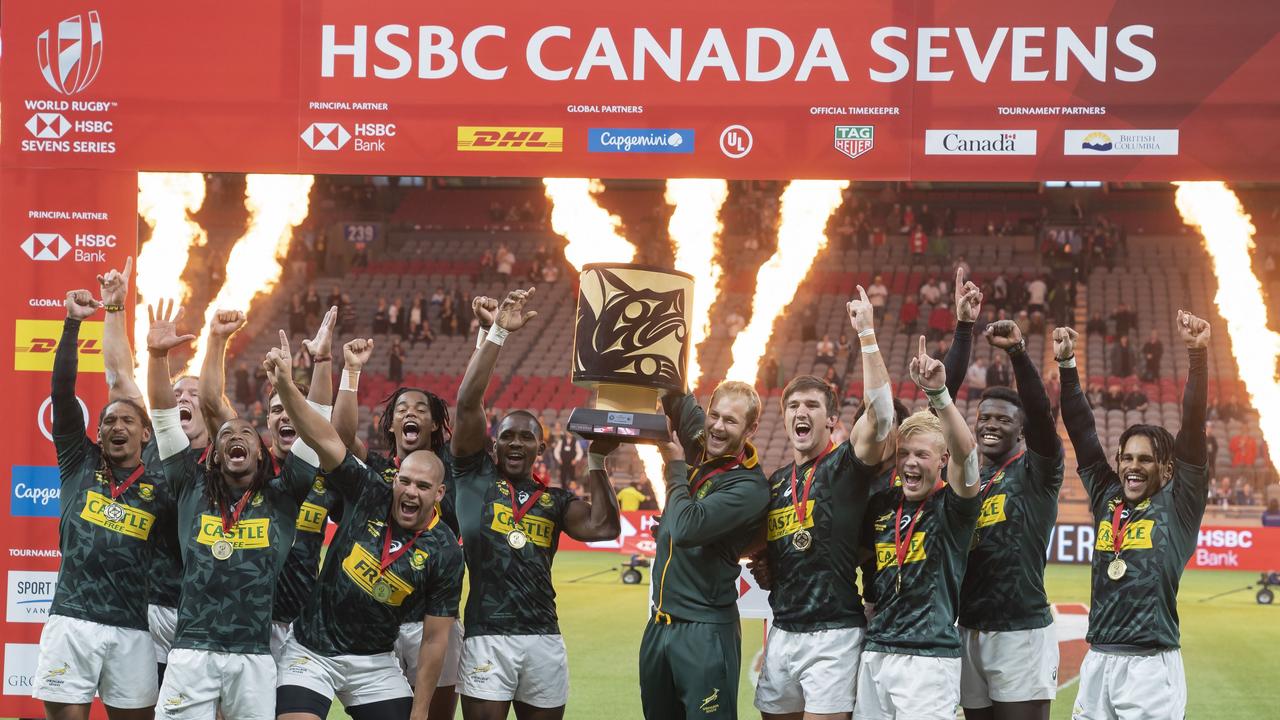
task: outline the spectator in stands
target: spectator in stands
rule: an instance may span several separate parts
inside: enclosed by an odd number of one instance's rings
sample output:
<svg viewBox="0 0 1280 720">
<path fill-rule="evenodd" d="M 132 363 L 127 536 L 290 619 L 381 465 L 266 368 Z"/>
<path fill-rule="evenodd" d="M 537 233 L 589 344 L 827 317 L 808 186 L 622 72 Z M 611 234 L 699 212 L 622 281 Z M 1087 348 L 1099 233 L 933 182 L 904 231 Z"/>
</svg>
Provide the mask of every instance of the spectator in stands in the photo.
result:
<svg viewBox="0 0 1280 720">
<path fill-rule="evenodd" d="M 1217 456 L 1219 449 L 1219 442 L 1212 428 L 1212 423 L 1206 422 L 1206 437 L 1209 477 L 1216 477 L 1216 466 Z"/>
<path fill-rule="evenodd" d="M 260 433 L 267 424 L 267 412 L 261 400 L 255 400 L 249 407 L 246 417 Z"/>
<path fill-rule="evenodd" d="M 923 259 L 928 249 L 928 237 L 918 225 L 911 234 L 909 244 L 909 250 L 914 261 L 919 261 Z"/>
<path fill-rule="evenodd" d="M 646 498 L 639 481 L 633 481 L 632 483 L 618 491 L 617 494 L 620 510 L 624 512 L 631 512 L 639 510 Z"/>
<path fill-rule="evenodd" d="M 235 400 L 242 410 L 253 402 L 253 396 L 251 384 L 251 376 L 247 366 L 244 361 L 237 362 L 234 374 L 234 388 Z"/>
<path fill-rule="evenodd" d="M 366 242 L 357 242 L 355 246 L 354 252 L 351 263 L 351 268 L 364 268 L 368 267 L 369 261 L 368 247 Z"/>
<path fill-rule="evenodd" d="M 1070 325 L 1070 311 L 1072 304 L 1070 287 L 1067 283 L 1059 281 L 1051 291 L 1049 297 L 1049 313 L 1056 327 L 1064 327 Z"/>
<path fill-rule="evenodd" d="M 948 336 L 952 333 L 954 326 L 954 317 L 946 302 L 939 302 L 931 312 L 928 325 L 930 340 L 936 341 Z"/>
<path fill-rule="evenodd" d="M 1233 490 L 1232 483 L 1229 477 L 1220 477 L 1214 484 L 1212 495 L 1217 504 L 1226 507 L 1230 504 Z"/>
<path fill-rule="evenodd" d="M 337 322 L 337 331 L 339 335 L 343 337 L 348 336 L 354 333 L 357 319 L 356 310 L 349 293 L 342 293 L 341 297 L 342 301 L 339 312 Z"/>
<path fill-rule="evenodd" d="M 882 275 L 875 275 L 870 286 L 866 289 L 869 301 L 873 308 L 874 318 L 877 323 L 882 321 L 884 314 L 888 296 L 888 288 L 883 283 Z"/>
<path fill-rule="evenodd" d="M 778 362 L 775 356 L 770 355 L 764 363 L 761 369 L 759 378 L 761 383 L 766 390 L 772 390 L 781 387 L 778 376 L 780 371 Z"/>
<path fill-rule="evenodd" d="M 921 305 L 934 305 L 938 304 L 944 292 L 941 284 L 936 276 L 930 275 L 920 287 L 918 293 L 919 300 Z"/>
<path fill-rule="evenodd" d="M 309 286 L 303 305 L 305 310 L 305 321 L 307 327 L 312 327 L 318 324 L 323 311 L 320 298 L 317 291 L 313 286 Z M 305 334 L 305 329 L 304 332 L 299 334 Z"/>
<path fill-rule="evenodd" d="M 1159 338 L 1157 330 L 1152 329 L 1148 341 L 1143 345 L 1142 350 L 1144 361 L 1144 368 L 1142 379 L 1149 382 L 1157 381 L 1160 377 L 1160 366 L 1163 353 L 1163 346 Z"/>
<path fill-rule="evenodd" d="M 1225 395 L 1223 400 L 1216 407 L 1216 411 L 1217 419 L 1225 421 L 1239 420 L 1243 420 L 1243 414 L 1241 406 L 1236 401 L 1234 393 Z"/>
<path fill-rule="evenodd" d="M 313 359 L 308 349 L 301 341 L 301 336 L 295 338 L 292 346 L 298 348 L 292 359 L 293 375 L 295 382 L 309 382 L 311 378 L 311 372 L 313 365 Z"/>
<path fill-rule="evenodd" d="M 408 312 L 408 335 L 411 345 L 421 339 L 423 328 L 425 322 L 423 302 L 423 299 L 419 293 L 419 297 L 415 298 Z"/>
<path fill-rule="evenodd" d="M 401 319 L 401 313 L 400 300 L 397 298 L 391 302 L 387 309 L 387 313 L 388 333 L 400 335 L 399 327 Z"/>
<path fill-rule="evenodd" d="M 985 358 L 978 356 L 970 365 L 967 371 L 966 376 L 965 385 L 967 393 L 967 400 L 972 401 L 978 399 L 986 388 L 987 382 L 987 363 Z"/>
<path fill-rule="evenodd" d="M 935 341 L 932 348 L 929 352 L 929 356 L 940 361 L 944 359 L 950 346 L 950 341 L 946 338 L 940 338 Z"/>
<path fill-rule="evenodd" d="M 952 273 L 953 277 L 957 271 L 963 271 L 963 278 L 971 278 L 972 274 L 971 266 L 966 260 L 965 255 L 960 255 L 957 259 L 952 268 Z"/>
<path fill-rule="evenodd" d="M 921 230 L 920 226 L 916 223 L 915 213 L 909 204 L 901 208 L 900 221 L 900 232 L 905 234 L 914 230 Z"/>
<path fill-rule="evenodd" d="M 506 215 L 505 211 L 501 204 L 495 199 L 489 204 L 488 214 L 489 220 L 493 223 L 501 223 Z"/>
<path fill-rule="evenodd" d="M 440 310 L 444 303 L 446 298 L 446 293 L 443 286 L 437 286 L 437 287 L 430 298 L 429 302 L 432 315 L 438 317 Z M 422 297 L 420 292 L 417 299 L 420 301 Z"/>
<path fill-rule="evenodd" d="M 1258 452 L 1258 447 L 1256 439 L 1247 433 L 1239 433 L 1229 439 L 1229 448 L 1232 455 L 1232 465 L 1236 467 L 1252 467 L 1256 461 Z"/>
<path fill-rule="evenodd" d="M 302 335 L 306 333 L 306 314 L 301 294 L 296 292 L 292 294 L 288 317 L 288 324 L 290 336 Z"/>
<path fill-rule="evenodd" d="M 439 323 L 440 332 L 450 336 L 460 334 L 460 325 L 458 315 L 455 308 L 454 300 L 452 296 L 446 296 L 440 310 Z"/>
<path fill-rule="evenodd" d="M 840 354 L 848 355 L 851 349 L 851 345 L 847 333 L 841 333 L 836 344 L 837 353 Z"/>
<path fill-rule="evenodd" d="M 900 312 L 900 321 L 903 331 L 908 335 L 913 335 L 916 333 L 920 312 L 919 307 L 915 300 L 911 298 L 907 298 L 902 305 Z"/>
<path fill-rule="evenodd" d="M 372 325 L 372 331 L 374 335 L 384 335 L 388 333 L 389 329 L 389 310 L 387 301 L 385 297 L 380 297 L 377 304 L 373 318 Z"/>
<path fill-rule="evenodd" d="M 986 388 L 1001 387 L 1010 387 L 1012 382 L 1011 371 L 1005 360 L 1005 353 L 998 352 L 994 354 L 992 362 L 987 369 L 986 384 Z"/>
<path fill-rule="evenodd" d="M 836 360 L 836 347 L 828 335 L 823 335 L 816 345 L 816 355 L 815 362 L 821 364 L 834 365 Z"/>
<path fill-rule="evenodd" d="M 1236 482 L 1232 500 L 1232 504 L 1239 506 L 1250 506 L 1254 504 L 1253 495 L 1253 489 L 1251 484 L 1246 477 L 1241 476 Z"/>
<path fill-rule="evenodd" d="M 1111 319 L 1115 326 L 1115 335 L 1122 336 L 1128 335 L 1137 323 L 1136 313 L 1131 310 L 1125 303 L 1121 303 L 1116 310 L 1111 314 Z"/>
<path fill-rule="evenodd" d="M 343 304 L 341 290 L 336 286 L 331 289 L 325 304 L 328 307 L 337 307 L 341 308 L 342 304 Z"/>
<path fill-rule="evenodd" d="M 1051 406 L 1051 413 L 1056 421 L 1060 414 L 1060 397 L 1061 383 L 1059 370 L 1055 368 L 1050 370 L 1049 374 L 1045 380 L 1045 387 L 1046 391 L 1049 395 Z"/>
<path fill-rule="evenodd" d="M 1136 382 L 1131 384 L 1129 389 L 1125 396 L 1124 407 L 1125 411 L 1130 411 L 1134 410 L 1143 411 L 1147 409 L 1149 402 L 1148 396 L 1144 393 L 1139 385 Z"/>
<path fill-rule="evenodd" d="M 1126 378 L 1135 375 L 1135 359 L 1133 350 L 1129 344 L 1129 335 L 1121 333 L 1112 351 L 1110 372 L 1111 376 Z"/>
<path fill-rule="evenodd" d="M 555 444 L 555 453 L 559 468 L 559 478 L 562 487 L 568 488 L 576 477 L 576 464 L 582 460 L 583 450 L 581 445 L 572 433 L 565 432 L 560 435 Z"/>
<path fill-rule="evenodd" d="M 407 335 L 408 309 L 403 298 L 398 297 L 394 302 L 394 306 L 397 310 L 396 316 L 395 320 L 391 322 L 391 331 L 396 335 L 403 338 Z"/>
<path fill-rule="evenodd" d="M 873 249 L 877 248 L 881 248 L 885 246 L 887 242 L 887 235 L 882 226 L 876 226 L 870 237 L 870 242 Z"/>
<path fill-rule="evenodd" d="M 405 354 L 399 337 L 393 337 L 391 347 L 389 353 L 389 363 L 388 378 L 393 384 L 398 385 L 403 382 L 403 362 Z"/>
<path fill-rule="evenodd" d="M 1101 405 L 1106 411 L 1123 410 L 1125 406 L 1125 394 L 1119 384 L 1112 384 L 1102 396 L 1101 401 Z"/>
<path fill-rule="evenodd" d="M 828 366 L 822 378 L 832 389 L 838 399 L 844 398 L 843 388 L 841 379 L 833 366 Z"/>
<path fill-rule="evenodd" d="M 946 258 L 950 256 L 951 252 L 951 247 L 950 240 L 942 233 L 941 228 L 937 228 L 934 232 L 930 234 L 929 249 L 930 254 L 938 258 Z"/>
<path fill-rule="evenodd" d="M 543 283 L 550 284 L 557 282 L 559 278 L 560 270 L 558 263 L 553 260 L 549 260 L 542 265 L 540 276 Z"/>
<path fill-rule="evenodd" d="M 803 308 L 801 316 L 801 342 L 814 342 L 817 338 L 817 309 L 815 303 L 811 301 Z"/>
<path fill-rule="evenodd" d="M 1008 281 L 1003 272 L 995 277 L 991 282 L 989 295 L 991 300 L 991 306 L 996 310 L 1005 310 L 1008 306 L 1008 302 L 1009 288 Z"/>
<path fill-rule="evenodd" d="M 1095 311 L 1089 319 L 1086 326 L 1086 334 L 1090 336 L 1095 335 L 1103 336 L 1104 340 L 1107 335 L 1107 325 L 1105 319 L 1100 311 Z"/>
<path fill-rule="evenodd" d="M 939 229 L 936 217 L 930 210 L 928 204 L 922 204 L 919 215 L 919 223 L 924 232 L 928 235 L 934 235 L 935 231 Z M 969 274 L 966 269 L 966 278 Z"/>
<path fill-rule="evenodd" d="M 1030 315 L 1026 310 L 1020 310 L 1015 315 L 1013 320 L 1025 338 L 1029 335 L 1033 326 Z"/>
<path fill-rule="evenodd" d="M 516 260 L 514 253 L 504 244 L 500 244 L 494 257 L 495 272 L 498 274 L 499 278 L 506 282 L 510 280 Z"/>
<path fill-rule="evenodd" d="M 494 255 L 492 249 L 486 248 L 482 254 L 479 263 L 479 275 L 478 280 L 482 281 L 486 281 L 492 278 L 494 271 Z"/>
<path fill-rule="evenodd" d="M 1280 527 L 1280 500 L 1272 499 L 1268 503 L 1266 509 L 1261 516 L 1261 525 L 1264 527 Z"/>
</svg>

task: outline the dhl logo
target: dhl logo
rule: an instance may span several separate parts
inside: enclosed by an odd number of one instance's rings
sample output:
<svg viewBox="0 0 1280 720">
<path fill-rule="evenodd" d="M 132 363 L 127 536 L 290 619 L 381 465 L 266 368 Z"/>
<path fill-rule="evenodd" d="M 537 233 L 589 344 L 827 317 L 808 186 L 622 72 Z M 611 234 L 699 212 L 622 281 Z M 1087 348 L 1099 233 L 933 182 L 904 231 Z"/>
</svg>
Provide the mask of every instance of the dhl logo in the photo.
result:
<svg viewBox="0 0 1280 720">
<path fill-rule="evenodd" d="M 924 545 L 927 532 L 918 532 L 913 534 L 908 551 L 904 560 L 904 564 L 909 564 L 926 560 Z M 896 564 L 896 551 L 893 543 L 876 543 L 876 555 L 877 571 L 885 568 Z"/>
<path fill-rule="evenodd" d="M 269 532 L 270 519 L 266 518 L 241 520 L 227 532 L 223 531 L 221 517 L 206 514 L 201 516 L 200 530 L 197 539 L 198 543 L 209 546 L 220 540 L 228 540 L 236 550 L 247 549 L 258 549 L 270 547 Z"/>
<path fill-rule="evenodd" d="M 313 533 L 319 533 L 323 528 L 327 517 L 328 509 L 305 501 L 300 508 L 296 521 L 296 527 L 298 531 L 303 531 Z"/>
<path fill-rule="evenodd" d="M 382 603 L 398 608 L 413 591 L 414 587 L 391 571 L 380 572 L 380 561 L 362 546 L 357 543 L 352 546 L 351 551 L 343 561 L 342 566 L 345 574 L 366 593 L 373 597 L 373 588 L 380 579 L 391 586 L 392 594 Z"/>
<path fill-rule="evenodd" d="M 977 523 L 977 528 L 982 528 L 1006 521 L 1005 507 L 1006 495 L 1001 494 L 987 498 L 984 502 Z"/>
<path fill-rule="evenodd" d="M 774 541 L 793 534 L 802 528 L 810 528 L 814 526 L 813 515 L 816 500 L 811 499 L 806 502 L 806 515 L 803 527 L 797 520 L 797 514 L 794 506 L 792 505 L 770 511 L 767 517 L 767 541 Z"/>
<path fill-rule="evenodd" d="M 155 515 L 146 511 L 123 504 L 114 502 L 102 494 L 92 491 L 87 491 L 85 504 L 80 514 L 82 519 L 108 530 L 136 539 L 146 541 L 154 524 Z M 119 509 L 109 513 L 107 509 L 113 506 Z"/>
<path fill-rule="evenodd" d="M 519 522 L 519 527 L 528 537 L 531 542 L 540 547 L 550 548 L 555 528 L 555 523 L 546 519 L 527 514 Z M 494 502 L 493 507 L 493 518 L 490 529 L 504 536 L 513 528 L 513 513 L 510 507 Z"/>
<path fill-rule="evenodd" d="M 462 151 L 487 152 L 563 152 L 563 128 L 551 127 L 458 126 L 457 131 L 457 150 Z"/>
<path fill-rule="evenodd" d="M 1128 551 L 1132 549 L 1152 549 L 1152 532 L 1155 522 L 1150 519 L 1131 521 L 1125 528 L 1122 552 Z M 1114 551 L 1113 529 L 1110 520 L 1103 520 L 1099 523 L 1095 547 L 1095 551 Z"/>
<path fill-rule="evenodd" d="M 61 337 L 63 322 L 59 320 L 37 320 L 17 319 L 15 325 L 15 370 L 22 371 L 48 372 L 53 369 L 54 355 Z M 82 321 L 77 341 L 79 372 L 104 372 L 102 344 L 103 321 Z"/>
</svg>

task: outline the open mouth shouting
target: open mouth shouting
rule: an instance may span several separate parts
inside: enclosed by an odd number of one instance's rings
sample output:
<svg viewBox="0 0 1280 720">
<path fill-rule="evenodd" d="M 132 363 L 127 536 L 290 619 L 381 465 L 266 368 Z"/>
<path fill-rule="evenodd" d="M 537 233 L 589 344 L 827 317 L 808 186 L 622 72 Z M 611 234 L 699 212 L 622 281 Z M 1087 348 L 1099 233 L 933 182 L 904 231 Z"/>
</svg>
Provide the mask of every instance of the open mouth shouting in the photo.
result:
<svg viewBox="0 0 1280 720">
<path fill-rule="evenodd" d="M 916 470 L 911 470 L 903 469 L 900 475 L 904 491 L 913 494 L 917 494 L 924 488 L 925 484 L 923 473 Z"/>
<path fill-rule="evenodd" d="M 422 504 L 419 498 L 410 495 L 405 492 L 396 504 L 396 510 L 400 517 L 402 524 L 413 524 L 422 510 Z"/>
<path fill-rule="evenodd" d="M 519 474 L 524 468 L 525 462 L 527 457 L 526 452 L 523 448 L 511 448 L 506 452 L 504 460 L 505 468 L 509 474 Z"/>
<path fill-rule="evenodd" d="M 422 436 L 422 427 L 419 421 L 414 418 L 406 418 L 402 423 L 401 428 L 403 440 L 406 446 L 412 448 L 416 448 Z"/>
<path fill-rule="evenodd" d="M 813 426 L 810 420 L 806 418 L 797 418 L 794 422 L 792 428 L 793 441 L 796 446 L 808 446 L 813 437 Z"/>
<path fill-rule="evenodd" d="M 286 421 L 282 421 L 278 427 L 277 432 L 277 436 L 281 445 L 287 448 L 297 439 L 297 433 L 294 427 Z"/>
<path fill-rule="evenodd" d="M 250 464 L 250 454 L 248 445 L 242 441 L 234 440 L 227 443 L 224 450 L 226 457 L 226 466 L 229 470 L 236 471 L 241 471 L 247 469 Z"/>
<path fill-rule="evenodd" d="M 1147 487 L 1147 479 L 1145 475 L 1136 471 L 1127 471 L 1123 478 L 1125 494 L 1134 497 L 1139 496 L 1145 492 Z"/>
<path fill-rule="evenodd" d="M 110 434 L 109 437 L 109 441 L 112 446 L 117 449 L 121 449 L 128 443 L 128 434 L 123 431 L 118 431 Z"/>
</svg>

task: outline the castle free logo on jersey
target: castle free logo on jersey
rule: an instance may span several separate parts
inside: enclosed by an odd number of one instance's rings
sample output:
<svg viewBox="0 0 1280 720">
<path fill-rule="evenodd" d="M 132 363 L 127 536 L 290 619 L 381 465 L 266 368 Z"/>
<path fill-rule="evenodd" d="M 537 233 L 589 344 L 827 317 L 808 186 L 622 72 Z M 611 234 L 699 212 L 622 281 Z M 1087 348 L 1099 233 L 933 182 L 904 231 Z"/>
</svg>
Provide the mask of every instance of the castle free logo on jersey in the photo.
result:
<svg viewBox="0 0 1280 720">
<path fill-rule="evenodd" d="M 19 319 L 15 323 L 14 368 L 19 371 L 51 372 L 53 368 L 54 355 L 62 335 L 63 320 L 41 320 Z M 79 372 L 104 372 L 102 342 L 104 322 L 98 321 L 84 321 L 80 325 L 78 343 Z"/>
</svg>

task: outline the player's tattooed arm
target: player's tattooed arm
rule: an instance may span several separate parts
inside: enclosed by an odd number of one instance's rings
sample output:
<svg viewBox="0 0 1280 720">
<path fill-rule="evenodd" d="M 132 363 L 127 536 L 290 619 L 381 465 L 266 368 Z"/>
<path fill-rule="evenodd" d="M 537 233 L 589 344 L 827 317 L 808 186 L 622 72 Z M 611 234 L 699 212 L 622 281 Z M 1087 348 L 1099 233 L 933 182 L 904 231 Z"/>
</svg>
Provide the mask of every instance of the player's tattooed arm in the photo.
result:
<svg viewBox="0 0 1280 720">
<path fill-rule="evenodd" d="M 1179 309 L 1176 323 L 1180 336 L 1188 350 L 1189 358 L 1188 375 L 1182 401 L 1182 424 L 1175 440 L 1175 457 L 1197 466 L 1207 464 L 1207 440 L 1206 429 L 1208 372 L 1207 351 L 1212 329 L 1207 321 Z"/>
<path fill-rule="evenodd" d="M 111 270 L 96 277 L 100 287 L 101 306 L 106 310 L 103 332 L 103 356 L 105 377 L 108 387 L 108 402 L 125 399 L 144 405 L 142 392 L 135 380 L 133 354 L 127 332 L 127 324 L 124 309 L 127 297 L 133 261 L 131 256 L 126 259 L 123 270 Z"/>
<path fill-rule="evenodd" d="M 231 337 L 246 325 L 246 315 L 239 310 L 217 310 L 210 319 L 207 350 L 201 369 L 199 379 L 199 405 L 207 427 L 212 434 L 227 421 L 235 418 L 237 414 L 225 393 L 225 353 Z"/>
<path fill-rule="evenodd" d="M 339 466 L 346 457 L 347 448 L 330 422 L 306 401 L 292 379 L 292 356 L 287 335 L 282 329 L 279 333 L 280 346 L 271 348 L 263 362 L 263 367 L 267 374 L 293 424 L 304 447 L 313 450 L 318 457 L 318 465 L 324 472 L 330 472 Z M 292 453 L 300 458 L 312 462 L 315 458 L 304 457 L 300 452 L 305 452 L 295 443 Z"/>
<path fill-rule="evenodd" d="M 1024 431 L 1027 447 L 1042 457 L 1057 458 L 1062 452 L 1062 445 L 1057 432 L 1049 398 L 1039 371 L 1027 351 L 1020 328 L 1013 321 L 1003 320 L 988 324 L 985 335 L 990 345 L 1008 353 L 1017 383 L 1017 390 L 1023 405 L 1025 418 Z"/>
<path fill-rule="evenodd" d="M 173 392 L 168 359 L 169 353 L 173 348 L 188 344 L 197 338 L 192 334 L 178 335 L 176 329 L 184 314 L 183 307 L 175 308 L 172 299 L 166 304 L 162 299 L 156 306 L 147 305 L 150 324 L 146 341 L 150 359 L 148 367 L 148 395 L 155 424 L 157 447 L 162 460 L 179 454 L 189 446 L 189 441 L 178 423 L 175 397 Z"/>
<path fill-rule="evenodd" d="M 616 539 L 621 531 L 619 504 L 605 467 L 605 460 L 620 444 L 615 440 L 598 440 L 592 442 L 589 449 L 586 489 L 592 499 L 590 503 L 577 498 L 571 502 L 565 512 L 564 531 L 573 539 L 584 542 Z"/>
<path fill-rule="evenodd" d="M 493 317 L 493 322 L 486 341 L 473 353 L 458 391 L 457 406 L 457 421 L 451 440 L 451 453 L 458 458 L 474 455 L 485 448 L 487 427 L 483 401 L 501 347 L 508 335 L 519 330 L 539 313 L 523 309 L 534 291 L 534 287 L 527 290 L 513 290 L 499 303 L 491 298 L 479 297 L 473 300 L 473 311 L 483 324 L 486 317 Z"/>
<path fill-rule="evenodd" d="M 957 267 L 954 288 L 954 306 L 957 322 L 952 342 L 943 360 L 947 376 L 947 388 L 952 397 L 956 398 L 966 376 L 972 349 L 972 329 L 980 313 L 983 296 L 978 286 L 966 278 L 962 267 Z"/>
<path fill-rule="evenodd" d="M 357 338 L 347 342 L 343 347 L 344 357 L 343 378 L 334 405 L 332 424 L 342 440 L 353 453 L 362 460 L 367 457 L 367 448 L 357 436 L 358 422 L 358 382 L 360 373 L 371 357 L 374 346 L 373 339 Z"/>
</svg>

